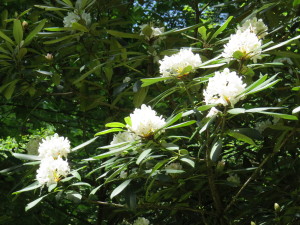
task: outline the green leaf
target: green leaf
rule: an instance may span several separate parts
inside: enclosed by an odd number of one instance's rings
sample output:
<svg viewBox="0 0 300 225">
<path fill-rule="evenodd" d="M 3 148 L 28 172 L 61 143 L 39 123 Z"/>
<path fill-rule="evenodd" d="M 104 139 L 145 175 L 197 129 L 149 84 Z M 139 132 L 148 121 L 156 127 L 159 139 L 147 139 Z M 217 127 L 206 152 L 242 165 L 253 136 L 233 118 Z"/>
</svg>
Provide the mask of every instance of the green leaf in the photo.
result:
<svg viewBox="0 0 300 225">
<path fill-rule="evenodd" d="M 228 135 L 233 137 L 240 141 L 246 142 L 247 143 L 251 145 L 256 145 L 254 141 L 250 138 L 247 136 L 236 131 L 230 131 L 226 133 L 228 134 Z"/>
<path fill-rule="evenodd" d="M 41 160 L 41 158 L 39 156 L 35 155 L 24 154 L 18 153 L 13 153 L 12 155 L 17 158 L 23 160 Z"/>
<path fill-rule="evenodd" d="M 53 44 L 63 41 L 67 39 L 69 39 L 77 37 L 81 35 L 81 33 L 77 33 L 75 34 L 64 36 L 63 37 L 48 41 L 45 41 L 43 44 L 49 45 L 47 44 Z"/>
<path fill-rule="evenodd" d="M 190 120 L 192 121 L 188 121 L 178 124 L 165 128 L 167 129 L 171 129 L 183 127 L 191 125 L 197 122 L 196 120 Z"/>
<path fill-rule="evenodd" d="M 56 7 L 47 6 L 39 5 L 34 5 L 35 7 L 43 9 L 47 11 L 67 11 L 67 9 Z"/>
<path fill-rule="evenodd" d="M 23 39 L 23 30 L 20 20 L 16 19 L 15 18 L 13 25 L 13 35 L 15 40 L 18 45 L 20 44 Z"/>
<path fill-rule="evenodd" d="M 131 117 L 125 117 L 124 120 L 125 122 L 128 126 L 132 126 Z"/>
<path fill-rule="evenodd" d="M 300 4 L 300 0 L 294 0 L 293 3 L 293 7 L 295 7 Z"/>
<path fill-rule="evenodd" d="M 151 152 L 152 149 L 146 149 L 148 150 L 143 150 L 143 151 L 139 156 L 136 162 L 137 165 L 139 165 L 144 159 L 148 157 Z"/>
<path fill-rule="evenodd" d="M 29 33 L 25 39 L 24 44 L 24 45 L 28 45 L 31 41 L 43 28 L 46 22 L 46 19 L 43 19 L 34 29 L 34 30 Z"/>
<path fill-rule="evenodd" d="M 207 35 L 206 32 L 207 30 L 204 26 L 200 26 L 202 27 L 198 28 L 198 31 L 204 41 L 208 40 L 207 39 Z"/>
<path fill-rule="evenodd" d="M 81 24 L 75 22 L 75 23 L 72 24 L 72 28 L 74 28 L 76 30 L 84 32 L 89 32 L 89 29 Z"/>
<path fill-rule="evenodd" d="M 13 45 L 15 45 L 15 43 L 7 36 L 1 31 L 0 32 L 0 37 L 8 42 Z"/>
<path fill-rule="evenodd" d="M 33 201 L 26 205 L 28 206 L 25 207 L 25 211 L 27 211 L 36 205 L 44 198 L 47 196 L 49 196 L 47 195 L 49 194 L 45 195 Z"/>
<path fill-rule="evenodd" d="M 181 158 L 180 160 L 188 164 L 192 167 L 194 168 L 195 166 L 195 162 L 193 160 L 186 158 Z"/>
<path fill-rule="evenodd" d="M 213 107 L 217 105 L 218 104 L 210 104 L 208 105 L 204 105 L 197 108 L 198 111 L 205 111 L 212 108 Z"/>
<path fill-rule="evenodd" d="M 245 95 L 253 94 L 269 88 L 273 86 L 280 81 L 279 79 L 274 81 L 273 81 L 276 77 L 278 75 L 275 75 L 273 76 L 264 82 L 257 86 L 251 90 L 245 93 Z"/>
<path fill-rule="evenodd" d="M 109 127 L 122 128 L 126 127 L 126 125 L 122 123 L 116 122 L 113 122 L 105 124 L 105 127 Z"/>
<path fill-rule="evenodd" d="M 220 154 L 221 154 L 222 146 L 222 140 L 218 139 L 220 140 L 218 140 L 215 142 L 214 143 L 210 152 L 210 159 L 214 162 L 216 162 L 217 161 Z"/>
<path fill-rule="evenodd" d="M 142 37 L 138 34 L 130 33 L 126 33 L 118 31 L 112 30 L 107 30 L 107 33 L 111 34 L 113 36 L 121 38 L 128 38 L 139 39 Z"/>
<path fill-rule="evenodd" d="M 215 38 L 226 29 L 230 21 L 232 20 L 233 16 L 230 16 L 224 23 L 212 36 L 209 41 L 213 40 Z"/>
<path fill-rule="evenodd" d="M 166 121 L 166 124 L 161 128 L 165 128 L 173 124 L 181 118 L 183 113 L 178 113 L 178 114 L 173 117 L 172 117 Z"/>
<path fill-rule="evenodd" d="M 172 151 L 179 150 L 179 146 L 173 143 L 163 143 L 162 146 L 166 149 L 170 151 Z"/>
<path fill-rule="evenodd" d="M 227 111 L 229 114 L 234 114 L 234 115 L 238 114 L 242 114 L 246 112 L 247 111 L 243 108 L 234 108 Z"/>
<path fill-rule="evenodd" d="M 131 180 L 130 178 L 129 180 L 127 180 L 122 183 L 116 188 L 114 190 L 111 194 L 110 197 L 111 199 L 119 194 L 130 184 Z"/>
<path fill-rule="evenodd" d="M 215 119 L 217 116 L 215 115 L 213 116 L 208 118 L 204 118 L 201 122 L 201 123 L 203 126 L 202 125 L 200 132 L 199 130 L 199 134 L 203 133 Z M 204 125 L 203 123 L 204 121 Z"/>
<path fill-rule="evenodd" d="M 69 0 L 62 0 L 62 1 L 72 8 L 74 7 L 71 1 Z"/>
<path fill-rule="evenodd" d="M 291 42 L 300 38 L 300 35 L 297 36 L 286 41 L 280 43 L 276 45 L 262 51 L 262 52 L 266 52 L 280 47 L 285 45 Z"/>
<path fill-rule="evenodd" d="M 272 110 L 283 109 L 283 107 L 259 107 L 261 108 L 257 108 L 247 109 L 246 112 L 249 113 L 257 113 L 262 112 L 268 110 Z"/>
<path fill-rule="evenodd" d="M 78 183 L 74 183 L 68 186 L 86 186 L 90 187 L 92 186 L 88 183 L 84 182 L 76 182 Z"/>
<path fill-rule="evenodd" d="M 37 181 L 24 188 L 18 191 L 11 193 L 14 194 L 18 194 L 24 192 L 30 191 L 41 187 L 43 185 L 40 185 Z"/>
<path fill-rule="evenodd" d="M 243 58 L 244 55 L 245 54 L 240 51 L 236 51 L 233 53 L 233 57 L 236 59 L 240 59 Z"/>
<path fill-rule="evenodd" d="M 283 143 L 284 139 L 288 133 L 288 130 L 287 130 L 283 132 L 282 133 L 279 137 L 278 139 L 277 137 L 274 148 L 274 152 L 279 152 L 282 146 L 282 141 Z"/>
<path fill-rule="evenodd" d="M 138 91 L 134 96 L 133 101 L 133 105 L 134 103 L 135 108 L 139 108 L 141 106 L 147 95 L 149 87 L 141 87 Z"/>
<path fill-rule="evenodd" d="M 100 69 L 105 63 L 97 65 L 89 71 L 84 74 L 74 81 L 73 80 L 73 84 L 75 84 L 81 81 L 97 70 L 101 70 Z"/>
<path fill-rule="evenodd" d="M 143 83 L 141 87 L 145 87 L 161 81 L 163 81 L 173 78 L 171 77 L 157 77 L 155 78 L 149 78 L 141 79 L 141 80 Z"/>
<path fill-rule="evenodd" d="M 4 95 L 7 100 L 11 99 L 11 98 L 16 86 L 16 84 L 19 80 L 20 79 L 15 79 L 17 80 L 12 81 L 5 90 L 4 93 Z"/>
<path fill-rule="evenodd" d="M 103 135 L 109 133 L 115 132 L 124 131 L 123 129 L 119 128 L 110 128 L 112 129 L 108 129 L 97 133 L 94 135 L 97 136 Z"/>
<path fill-rule="evenodd" d="M 109 157 L 115 155 L 115 154 L 131 148 L 132 146 L 132 144 L 128 144 L 130 145 L 126 145 L 122 147 L 112 150 L 109 151 L 105 153 L 95 156 L 91 158 L 85 159 L 87 161 L 94 160 L 98 160 Z"/>
<path fill-rule="evenodd" d="M 98 137 L 96 137 L 92 138 L 92 139 L 85 142 L 77 146 L 70 151 L 76 151 L 82 148 L 83 148 L 96 140 Z"/>
<path fill-rule="evenodd" d="M 259 113 L 273 116 L 279 118 L 290 120 L 298 120 L 298 118 L 296 116 L 287 114 L 282 114 L 278 113 L 268 112 L 262 111 L 264 112 L 259 112 Z"/>
<path fill-rule="evenodd" d="M 253 83 L 249 86 L 241 93 L 238 95 L 241 95 L 248 92 L 252 90 L 263 83 L 267 78 L 267 75 L 265 75 L 258 80 Z"/>
</svg>

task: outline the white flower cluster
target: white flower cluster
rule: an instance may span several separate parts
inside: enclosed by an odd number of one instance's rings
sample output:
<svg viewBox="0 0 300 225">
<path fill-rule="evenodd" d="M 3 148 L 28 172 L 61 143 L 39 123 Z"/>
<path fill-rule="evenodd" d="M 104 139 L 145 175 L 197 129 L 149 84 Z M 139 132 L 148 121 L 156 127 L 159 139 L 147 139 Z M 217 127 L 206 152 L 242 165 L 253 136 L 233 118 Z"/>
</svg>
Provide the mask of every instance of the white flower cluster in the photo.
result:
<svg viewBox="0 0 300 225">
<path fill-rule="evenodd" d="M 251 18 L 253 19 L 249 19 L 242 24 L 242 26 L 238 26 L 238 30 L 240 30 L 242 32 L 246 31 L 248 29 L 253 33 L 257 35 L 259 39 L 261 39 L 265 37 L 268 33 L 267 32 L 268 28 L 260 18 L 259 20 L 255 17 Z"/>
<path fill-rule="evenodd" d="M 134 221 L 133 225 L 149 225 L 150 223 L 151 222 L 147 219 L 143 217 L 139 217 Z"/>
<path fill-rule="evenodd" d="M 118 132 L 120 133 L 114 135 L 113 139 L 110 143 L 110 145 L 119 144 L 119 143 L 128 142 L 134 142 L 140 139 L 140 137 L 134 133 L 126 131 L 122 132 Z M 114 147 L 110 148 L 110 151 L 112 151 L 118 148 L 119 147 Z M 121 154 L 123 153 L 116 153 L 116 157 L 117 156 Z"/>
<path fill-rule="evenodd" d="M 194 70 L 201 64 L 201 59 L 199 55 L 200 54 L 194 54 L 191 49 L 182 49 L 177 53 L 171 56 L 166 56 L 161 60 L 159 61 L 160 65 L 160 72 L 162 75 L 162 77 L 169 77 L 176 76 L 174 77 L 185 75 Z M 185 73 L 184 70 L 186 67 L 191 66 L 190 70 Z"/>
<path fill-rule="evenodd" d="M 39 168 L 37 171 L 36 179 L 38 180 L 39 184 L 49 186 L 56 183 L 63 177 L 67 176 L 70 172 L 70 168 L 68 162 L 59 157 L 60 158 L 55 159 L 51 157 L 48 157 L 43 159 L 42 158 L 41 163 Z"/>
<path fill-rule="evenodd" d="M 260 59 L 261 49 L 262 43 L 256 35 L 256 34 L 251 32 L 249 28 L 243 32 L 239 30 L 237 30 L 236 34 L 231 35 L 230 38 L 229 42 L 224 46 L 224 50 L 222 54 L 222 56 L 230 61 L 230 60 L 234 58 L 234 53 L 238 51 L 242 53 L 243 54 L 242 58 L 245 59 L 250 59 L 254 61 L 255 62 L 257 62 L 257 59 Z"/>
<path fill-rule="evenodd" d="M 220 113 L 222 112 L 217 109 L 218 108 L 212 107 L 206 117 L 212 117 Z"/>
<path fill-rule="evenodd" d="M 50 137 L 46 137 L 46 139 L 43 139 L 39 146 L 38 150 L 39 154 L 39 157 L 43 158 L 47 157 L 51 157 L 56 158 L 60 156 L 61 157 L 67 157 L 67 155 L 70 151 L 71 145 L 70 147 L 70 143 L 68 139 L 63 137 L 59 137 L 58 134 L 54 134 L 54 136 Z"/>
<path fill-rule="evenodd" d="M 203 94 L 205 98 L 205 103 L 208 104 L 221 104 L 225 106 L 229 105 L 234 106 L 234 104 L 238 102 L 238 101 L 244 97 L 238 95 L 245 90 L 246 84 L 244 84 L 241 78 L 235 73 L 237 72 L 232 72 L 227 68 L 225 68 L 223 72 L 216 72 L 214 77 L 209 78 L 208 84 L 206 90 L 204 90 Z"/>
<path fill-rule="evenodd" d="M 130 131 L 134 132 L 138 136 L 146 138 L 147 137 L 152 136 L 155 131 L 161 128 L 166 124 L 165 119 L 161 117 L 163 116 L 158 116 L 156 115 L 156 111 L 152 110 L 152 108 L 143 104 L 140 109 L 135 109 L 133 113 L 129 115 L 131 119 L 131 125 L 127 127 Z"/>
<path fill-rule="evenodd" d="M 43 139 L 39 146 L 38 152 L 41 159 L 40 167 L 37 171 L 36 178 L 40 185 L 45 185 L 49 186 L 56 183 L 63 177 L 67 176 L 70 171 L 70 168 L 67 161 L 62 158 L 66 158 L 71 149 L 70 143 L 68 139 L 63 137 L 59 137 L 58 134 L 54 134 L 52 137 L 48 137 L 45 139 Z"/>
<path fill-rule="evenodd" d="M 275 117 L 274 117 L 272 121 L 268 119 L 268 120 L 261 121 L 256 123 L 255 129 L 259 131 L 261 133 L 263 133 L 265 129 L 266 129 L 272 125 L 276 124 L 277 122 L 278 124 L 279 118 Z"/>
<path fill-rule="evenodd" d="M 83 20 L 85 21 L 86 25 L 89 25 L 91 22 L 91 16 L 90 14 L 85 12 L 84 10 L 80 15 L 74 12 L 68 12 L 68 14 L 65 18 L 64 16 L 63 24 L 64 22 L 64 27 L 72 27 L 72 24 L 77 22 L 82 19 Z"/>
</svg>

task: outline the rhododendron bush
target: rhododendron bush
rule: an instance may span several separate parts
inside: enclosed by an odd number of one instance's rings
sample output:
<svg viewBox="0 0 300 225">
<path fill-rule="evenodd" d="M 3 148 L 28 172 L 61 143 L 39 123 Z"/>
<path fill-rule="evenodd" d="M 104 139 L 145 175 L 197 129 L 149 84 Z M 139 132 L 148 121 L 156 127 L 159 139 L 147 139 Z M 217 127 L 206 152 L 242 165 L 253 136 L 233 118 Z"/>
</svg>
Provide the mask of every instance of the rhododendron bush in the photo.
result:
<svg viewBox="0 0 300 225">
<path fill-rule="evenodd" d="M 175 1 L 171 3 L 156 1 L 124 1 L 62 0 L 33 4 L 31 9 L 13 14 L 8 10 L 3 10 L 0 34 L 0 58 L 2 107 L 0 121 L 3 125 L 1 154 L 3 165 L 1 172 L 3 191 L 7 196 L 6 203 L 15 209 L 17 203 L 23 219 L 22 224 L 31 224 L 30 216 L 34 215 L 35 222 L 41 224 L 130 224 L 139 225 L 162 224 L 296 224 L 300 222 L 299 191 L 299 113 L 300 109 L 299 82 L 299 1 L 268 1 L 264 3 L 233 3 L 229 1 L 191 1 Z M 8 224 L 21 224 L 19 218 L 3 207 L 6 216 L 0 218 Z M 12 136 L 17 144 L 12 148 L 8 141 Z M 40 133 L 39 129 L 51 129 L 49 133 Z M 18 138 L 28 135 L 27 139 Z M 177 16 L 170 15 L 177 12 Z"/>
</svg>

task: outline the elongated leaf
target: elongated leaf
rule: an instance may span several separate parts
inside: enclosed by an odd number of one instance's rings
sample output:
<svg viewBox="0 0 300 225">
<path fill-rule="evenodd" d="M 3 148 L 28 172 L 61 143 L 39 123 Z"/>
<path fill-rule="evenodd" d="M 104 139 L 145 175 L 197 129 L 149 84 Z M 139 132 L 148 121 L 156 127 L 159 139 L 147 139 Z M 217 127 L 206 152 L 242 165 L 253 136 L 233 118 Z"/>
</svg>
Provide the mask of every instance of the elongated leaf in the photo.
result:
<svg viewBox="0 0 300 225">
<path fill-rule="evenodd" d="M 86 186 L 90 187 L 92 186 L 88 183 L 84 182 L 76 182 L 78 183 L 74 183 L 69 186 Z"/>
<path fill-rule="evenodd" d="M 73 5 L 71 1 L 69 0 L 61 0 L 68 5 L 68 6 L 73 7 Z"/>
<path fill-rule="evenodd" d="M 111 34 L 113 36 L 121 38 L 128 38 L 139 39 L 142 37 L 138 34 L 130 33 L 126 33 L 118 31 L 112 30 L 107 30 L 107 33 Z"/>
<path fill-rule="evenodd" d="M 186 158 L 181 158 L 180 160 L 188 164 L 192 167 L 194 168 L 195 166 L 195 162 L 193 160 Z"/>
<path fill-rule="evenodd" d="M 68 35 L 63 37 L 48 41 L 45 41 L 44 44 L 53 44 L 69 39 L 77 37 L 81 35 L 80 33 L 75 33 L 77 34 Z"/>
<path fill-rule="evenodd" d="M 294 108 L 292 112 L 292 114 L 296 114 L 296 113 L 300 112 L 300 106 L 299 106 L 295 108 Z"/>
<path fill-rule="evenodd" d="M 70 151 L 75 151 L 85 147 L 86 146 L 95 141 L 98 137 L 96 137 L 92 138 L 92 139 L 85 142 L 77 146 Z"/>
<path fill-rule="evenodd" d="M 33 190 L 41 187 L 41 186 L 37 181 L 28 186 L 18 191 L 11 193 L 14 194 L 18 194 L 24 192 Z"/>
<path fill-rule="evenodd" d="M 217 161 L 220 154 L 221 154 L 222 146 L 222 140 L 220 139 L 218 140 L 213 144 L 210 154 L 210 159 L 214 162 L 216 162 Z"/>
<path fill-rule="evenodd" d="M 25 39 L 24 44 L 24 45 L 28 45 L 31 41 L 43 28 L 46 22 L 46 19 L 43 20 L 35 27 L 33 31 L 31 31 Z"/>
<path fill-rule="evenodd" d="M 15 45 L 15 43 L 6 35 L 1 31 L 0 32 L 0 37 L 7 41 L 8 42 L 13 45 Z"/>
<path fill-rule="evenodd" d="M 161 81 L 163 81 L 173 78 L 171 77 L 157 77 L 155 78 L 149 78 L 141 79 L 141 80 L 143 83 L 141 87 L 145 87 Z"/>
<path fill-rule="evenodd" d="M 101 64 L 100 64 L 96 66 L 89 71 L 84 74 L 74 81 L 73 80 L 73 84 L 75 84 L 81 81 L 97 70 L 99 69 L 100 71 L 100 69 L 104 64 L 105 63 Z"/>
<path fill-rule="evenodd" d="M 32 155 L 17 153 L 13 153 L 13 156 L 19 159 L 24 160 L 41 160 L 41 159 L 40 157 L 36 155 Z"/>
<path fill-rule="evenodd" d="M 20 44 L 23 39 L 23 30 L 20 20 L 16 19 L 15 18 L 13 25 L 13 35 L 15 40 L 17 44 Z"/>
<path fill-rule="evenodd" d="M 228 135 L 233 137 L 240 141 L 246 142 L 247 143 L 251 145 L 256 145 L 254 141 L 249 137 L 243 134 L 236 131 L 230 131 L 226 133 L 228 134 Z"/>
<path fill-rule="evenodd" d="M 187 121 L 182 123 L 167 127 L 166 129 L 170 129 L 179 128 L 191 125 L 197 122 L 196 120 L 190 120 L 192 121 Z"/>
<path fill-rule="evenodd" d="M 116 122 L 113 122 L 105 124 L 105 127 L 112 127 L 119 128 L 117 127 L 122 128 L 126 127 L 126 125 L 122 123 Z"/>
<path fill-rule="evenodd" d="M 32 208 L 36 205 L 41 201 L 42 201 L 42 199 L 46 197 L 47 196 L 49 196 L 47 195 L 49 194 L 45 195 L 33 201 L 26 205 L 28 206 L 25 207 L 25 211 L 27 211 Z"/>
<path fill-rule="evenodd" d="M 231 109 L 227 111 L 228 113 L 236 115 L 234 114 L 242 114 L 246 112 L 247 111 L 243 108 L 233 108 L 235 109 Z"/>
<path fill-rule="evenodd" d="M 212 122 L 216 119 L 216 115 L 213 116 L 209 118 L 205 118 L 204 121 L 205 119 L 204 123 L 205 122 L 203 126 L 202 126 L 200 131 L 199 132 L 200 134 L 204 132 L 209 126 L 211 123 L 212 125 Z M 202 124 L 202 121 L 201 122 Z"/>
<path fill-rule="evenodd" d="M 162 127 L 164 128 L 169 126 L 173 124 L 181 118 L 183 113 L 178 113 L 178 114 L 171 118 L 167 120 L 165 125 Z"/>
<path fill-rule="evenodd" d="M 233 16 L 230 16 L 218 30 L 214 33 L 210 39 L 210 41 L 217 37 L 217 36 L 225 30 L 231 20 L 232 20 Z"/>
<path fill-rule="evenodd" d="M 130 144 L 125 146 L 112 150 L 111 150 L 105 153 L 95 156 L 91 158 L 85 159 L 87 161 L 94 160 L 98 160 L 112 156 L 123 151 L 131 148 L 132 146 L 132 144 Z"/>
<path fill-rule="evenodd" d="M 84 32 L 89 32 L 88 28 L 84 26 L 81 24 L 75 22 L 75 23 L 72 24 L 72 28 L 74 28 L 76 30 Z"/>
<path fill-rule="evenodd" d="M 260 85 L 252 90 L 246 93 L 246 95 L 248 95 L 256 93 L 264 90 L 269 88 L 273 86 L 281 80 L 278 80 L 280 79 L 276 80 L 270 83 L 264 85 L 264 83 Z"/>
<path fill-rule="evenodd" d="M 248 92 L 252 90 L 263 83 L 267 78 L 267 75 L 265 75 L 258 80 L 253 83 L 249 86 L 241 93 L 238 95 L 241 95 Z"/>
<path fill-rule="evenodd" d="M 245 111 L 248 113 L 255 113 L 262 112 L 267 110 L 271 110 L 284 109 L 281 107 L 262 107 L 258 108 L 248 109 Z"/>
<path fill-rule="evenodd" d="M 215 104 L 210 104 L 208 105 L 204 105 L 197 108 L 198 111 L 205 111 L 212 108 L 213 107 L 217 105 Z"/>
<path fill-rule="evenodd" d="M 113 132 L 124 131 L 123 129 L 119 128 L 112 128 L 110 129 L 109 129 L 96 133 L 95 136 L 98 136 L 106 134 L 111 133 Z"/>
<path fill-rule="evenodd" d="M 130 184 L 131 180 L 130 178 L 129 180 L 127 180 L 122 183 L 115 189 L 114 190 L 111 194 L 110 197 L 111 199 L 119 194 Z"/>
<path fill-rule="evenodd" d="M 125 117 L 124 120 L 127 125 L 132 126 L 131 118 L 129 117 Z"/>
<path fill-rule="evenodd" d="M 43 9 L 47 11 L 66 11 L 68 10 L 63 8 L 57 7 L 46 6 L 40 5 L 34 5 L 35 7 Z"/>
<path fill-rule="evenodd" d="M 144 159 L 148 157 L 152 150 L 153 149 L 146 149 L 148 150 L 144 150 L 139 156 L 136 162 L 137 165 L 139 165 Z"/>
<path fill-rule="evenodd" d="M 280 47 L 285 45 L 291 42 L 300 38 L 300 35 L 297 36 L 286 41 L 280 43 L 276 45 L 262 51 L 262 52 L 266 52 Z"/>
<path fill-rule="evenodd" d="M 259 113 L 273 116 L 279 118 L 290 120 L 298 120 L 298 118 L 296 116 L 287 114 L 283 114 L 270 112 L 262 111 L 264 112 L 259 112 Z"/>
</svg>

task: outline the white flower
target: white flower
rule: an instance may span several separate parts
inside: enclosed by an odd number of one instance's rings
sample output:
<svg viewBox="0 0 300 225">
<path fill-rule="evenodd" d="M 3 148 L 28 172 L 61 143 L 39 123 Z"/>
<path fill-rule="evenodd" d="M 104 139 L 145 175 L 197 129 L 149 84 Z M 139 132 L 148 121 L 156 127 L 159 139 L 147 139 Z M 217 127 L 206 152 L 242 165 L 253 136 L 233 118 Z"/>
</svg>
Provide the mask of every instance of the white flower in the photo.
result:
<svg viewBox="0 0 300 225">
<path fill-rule="evenodd" d="M 244 97 L 238 95 L 245 90 L 245 88 L 246 84 L 244 84 L 241 78 L 235 73 L 237 72 L 232 72 L 227 68 L 225 68 L 223 72 L 216 72 L 214 77 L 209 78 L 208 84 L 206 90 L 204 90 L 203 94 L 205 99 L 205 103 L 208 104 L 221 104 L 225 106 L 229 104 L 232 106 L 236 103 L 241 99 Z"/>
<path fill-rule="evenodd" d="M 228 59 L 229 60 L 233 59 L 233 55 L 236 51 L 240 51 L 243 55 L 243 59 L 250 59 L 254 61 L 254 62 L 258 62 L 256 60 L 261 58 L 260 53 L 261 55 L 261 47 L 262 43 L 256 35 L 256 34 L 251 32 L 249 28 L 243 32 L 239 30 L 237 30 L 236 34 L 231 35 L 230 38 L 229 42 L 225 45 L 224 46 L 224 50 L 222 54 L 223 57 Z"/>
<path fill-rule="evenodd" d="M 119 176 L 121 176 L 119 177 L 124 179 L 127 178 L 128 174 L 126 171 L 121 171 Z"/>
<path fill-rule="evenodd" d="M 258 21 L 256 17 L 251 18 L 253 19 L 249 19 L 242 24 L 242 26 L 238 26 L 238 30 L 240 30 L 242 32 L 246 31 L 248 29 L 253 33 L 257 35 L 259 38 L 260 39 L 264 38 L 268 33 L 267 32 L 268 28 L 260 18 Z"/>
<path fill-rule="evenodd" d="M 214 117 L 212 116 L 219 114 L 217 113 L 221 113 L 222 112 L 217 109 L 218 108 L 212 107 L 206 117 Z"/>
<path fill-rule="evenodd" d="M 164 167 L 168 170 L 182 170 L 182 165 L 179 163 L 171 163 L 167 165 Z M 165 173 L 169 174 L 168 173 L 172 174 L 172 172 L 170 171 Z"/>
<path fill-rule="evenodd" d="M 130 113 L 131 122 L 131 126 L 128 126 L 128 129 L 135 133 L 137 135 L 143 137 L 148 137 L 152 135 L 155 131 L 159 129 L 165 125 L 165 119 L 161 117 L 163 116 L 158 116 L 156 115 L 156 111 L 152 110 L 152 108 L 143 104 L 140 109 L 135 109 L 133 113 L 131 115 Z"/>
<path fill-rule="evenodd" d="M 194 70 L 201 64 L 201 59 L 199 55 L 200 54 L 193 54 L 191 48 L 189 49 L 182 49 L 177 53 L 171 56 L 166 56 L 161 60 L 159 61 L 160 65 L 160 72 L 162 75 L 162 77 L 169 77 L 174 76 L 185 75 Z M 190 71 L 184 72 L 184 69 L 189 66 L 191 66 Z"/>
<path fill-rule="evenodd" d="M 48 157 L 41 160 L 40 166 L 37 172 L 36 178 L 39 183 L 40 184 L 49 186 L 58 182 L 62 177 L 66 177 L 69 173 L 70 172 L 70 168 L 67 161 L 63 160 L 60 156 L 56 160 L 52 157 Z"/>
<path fill-rule="evenodd" d="M 63 24 L 64 22 L 64 27 L 72 27 L 72 24 L 79 21 L 81 19 L 83 19 L 85 21 L 86 25 L 89 25 L 91 22 L 91 17 L 89 13 L 85 13 L 85 11 L 83 11 L 81 15 L 79 15 L 73 12 L 68 12 L 68 14 L 65 18 L 64 16 Z"/>
<path fill-rule="evenodd" d="M 139 217 L 134 221 L 133 225 L 149 225 L 150 223 L 151 222 L 147 219 L 143 217 Z"/>
<path fill-rule="evenodd" d="M 63 137 L 59 137 L 58 134 L 54 134 L 54 136 L 48 137 L 45 138 L 47 139 L 43 139 L 39 146 L 38 150 L 40 158 L 50 157 L 50 156 L 54 158 L 61 157 L 67 157 L 67 155 L 70 151 L 71 145 L 70 147 L 70 143 L 68 139 Z"/>
<path fill-rule="evenodd" d="M 137 134 L 130 132 L 127 131 L 123 132 L 119 132 L 119 133 L 114 135 L 113 139 L 110 144 L 110 145 L 119 144 L 125 142 L 132 142 L 136 141 L 140 139 L 140 137 L 136 135 Z M 118 148 L 119 147 L 111 148 L 110 147 L 110 151 L 112 151 Z M 121 152 L 116 154 L 117 155 L 121 154 Z"/>
<path fill-rule="evenodd" d="M 156 37 L 160 36 L 164 31 L 165 28 L 163 27 L 152 27 L 152 26 L 148 24 L 144 24 L 140 26 L 141 30 L 140 36 L 141 34 L 141 36 L 145 36 L 146 39 L 149 40 Z M 166 37 L 159 37 L 160 41 L 161 40 Z"/>
</svg>

